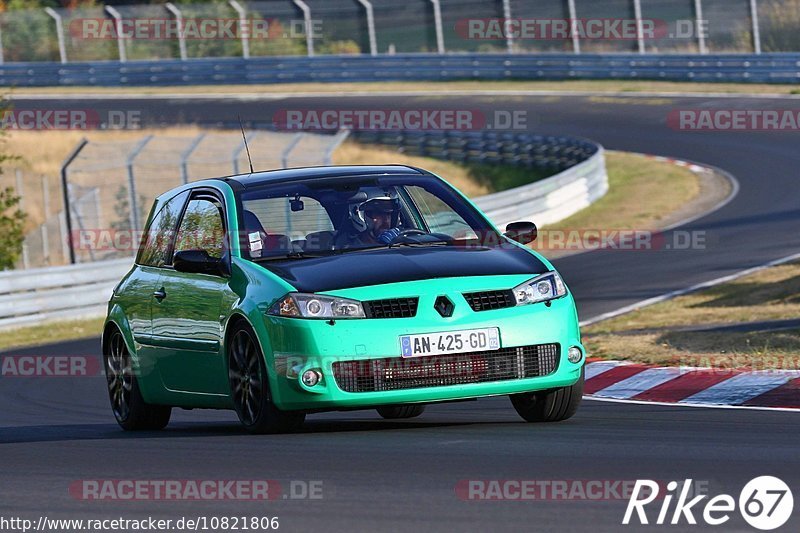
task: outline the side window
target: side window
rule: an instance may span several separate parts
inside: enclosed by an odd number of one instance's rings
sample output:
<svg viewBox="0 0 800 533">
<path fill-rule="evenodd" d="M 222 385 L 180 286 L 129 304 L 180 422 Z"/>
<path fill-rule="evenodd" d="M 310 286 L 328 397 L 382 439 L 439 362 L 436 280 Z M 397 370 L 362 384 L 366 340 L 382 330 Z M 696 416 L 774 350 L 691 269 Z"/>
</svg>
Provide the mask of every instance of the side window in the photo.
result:
<svg viewBox="0 0 800 533">
<path fill-rule="evenodd" d="M 437 196 L 418 186 L 407 186 L 406 189 L 431 232 L 444 234 L 456 239 L 473 239 L 477 238 L 475 233 L 464 219 L 446 203 Z"/>
<path fill-rule="evenodd" d="M 189 195 L 187 190 L 168 201 L 152 219 L 144 234 L 142 247 L 138 258 L 137 263 L 143 265 L 160 267 L 167 263 L 169 250 L 181 211 Z"/>
<path fill-rule="evenodd" d="M 190 200 L 178 230 L 175 248 L 175 252 L 186 250 L 205 250 L 210 257 L 219 259 L 223 256 L 225 236 L 222 215 L 223 206 L 214 198 L 205 197 L 199 198 L 194 198 Z"/>
</svg>

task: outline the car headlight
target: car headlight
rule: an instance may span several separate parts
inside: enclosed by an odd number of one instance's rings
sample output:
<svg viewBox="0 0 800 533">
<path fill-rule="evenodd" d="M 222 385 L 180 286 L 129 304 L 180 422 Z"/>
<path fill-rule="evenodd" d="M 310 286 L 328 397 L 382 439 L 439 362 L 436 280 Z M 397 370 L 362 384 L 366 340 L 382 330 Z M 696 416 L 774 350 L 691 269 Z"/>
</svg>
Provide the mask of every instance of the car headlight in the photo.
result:
<svg viewBox="0 0 800 533">
<path fill-rule="evenodd" d="M 290 293 L 273 304 L 267 313 L 276 316 L 306 318 L 333 319 L 366 318 L 361 302 L 344 298 L 324 296 L 315 294 L 297 293 Z"/>
<path fill-rule="evenodd" d="M 555 272 L 548 272 L 548 273 L 538 276 L 514 288 L 513 291 L 517 305 L 524 305 L 550 301 L 565 296 L 567 292 L 566 287 L 559 275 Z"/>
</svg>

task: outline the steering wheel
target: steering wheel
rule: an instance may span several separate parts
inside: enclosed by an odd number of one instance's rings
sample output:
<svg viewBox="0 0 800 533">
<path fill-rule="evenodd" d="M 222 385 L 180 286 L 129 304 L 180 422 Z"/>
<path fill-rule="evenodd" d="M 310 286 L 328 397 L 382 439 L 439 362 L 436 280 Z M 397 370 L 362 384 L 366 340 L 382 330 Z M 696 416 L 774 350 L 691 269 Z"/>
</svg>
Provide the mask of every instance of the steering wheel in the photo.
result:
<svg viewBox="0 0 800 533">
<path fill-rule="evenodd" d="M 397 238 L 410 236 L 413 235 L 426 235 L 429 233 L 425 231 L 420 229 L 414 228 L 410 228 L 408 229 L 403 230 L 398 234 Z"/>
</svg>

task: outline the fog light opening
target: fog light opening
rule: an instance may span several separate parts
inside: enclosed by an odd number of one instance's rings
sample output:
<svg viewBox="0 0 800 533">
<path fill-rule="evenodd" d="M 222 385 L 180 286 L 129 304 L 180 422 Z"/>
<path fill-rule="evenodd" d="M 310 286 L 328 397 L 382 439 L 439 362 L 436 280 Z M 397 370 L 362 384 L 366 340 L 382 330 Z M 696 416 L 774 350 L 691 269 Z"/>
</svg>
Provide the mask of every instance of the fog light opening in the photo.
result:
<svg viewBox="0 0 800 533">
<path fill-rule="evenodd" d="M 313 387 L 318 384 L 322 377 L 320 372 L 316 370 L 306 370 L 302 375 L 301 379 L 303 384 L 308 387 Z"/>
<path fill-rule="evenodd" d="M 580 348 L 574 346 L 569 349 L 568 354 L 568 361 L 571 363 L 577 363 L 581 361 L 583 354 Z"/>
</svg>

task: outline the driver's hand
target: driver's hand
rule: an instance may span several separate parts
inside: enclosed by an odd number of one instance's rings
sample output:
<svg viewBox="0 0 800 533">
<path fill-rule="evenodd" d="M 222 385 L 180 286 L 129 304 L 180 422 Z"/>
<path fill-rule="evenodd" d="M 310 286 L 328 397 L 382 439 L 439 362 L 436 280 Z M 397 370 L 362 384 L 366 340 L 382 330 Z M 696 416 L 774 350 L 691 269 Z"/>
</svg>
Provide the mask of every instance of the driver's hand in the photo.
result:
<svg viewBox="0 0 800 533">
<path fill-rule="evenodd" d="M 400 234 L 401 230 L 397 228 L 391 228 L 393 229 L 386 230 L 379 234 L 376 239 L 377 241 L 387 245 L 392 243 Z"/>
</svg>

